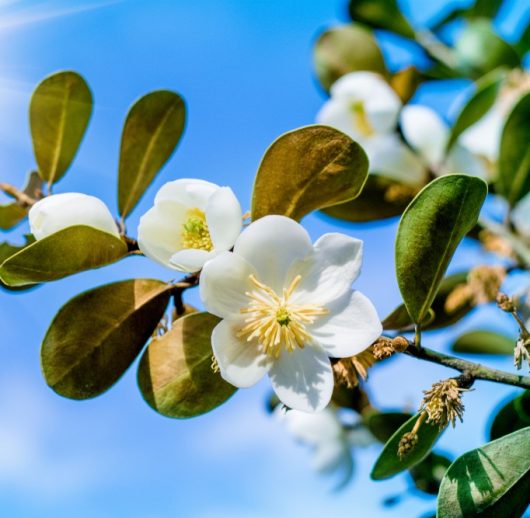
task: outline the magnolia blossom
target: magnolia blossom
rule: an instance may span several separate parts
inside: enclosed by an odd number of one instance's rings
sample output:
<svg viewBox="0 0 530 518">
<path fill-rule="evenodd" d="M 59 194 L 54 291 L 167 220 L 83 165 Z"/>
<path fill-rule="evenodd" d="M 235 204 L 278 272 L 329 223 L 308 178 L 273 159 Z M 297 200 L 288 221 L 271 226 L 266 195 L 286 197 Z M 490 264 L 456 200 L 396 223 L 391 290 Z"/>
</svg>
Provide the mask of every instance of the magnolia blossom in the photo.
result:
<svg viewBox="0 0 530 518">
<path fill-rule="evenodd" d="M 374 306 L 365 296 L 350 287 L 359 274 L 362 260 L 362 241 L 337 233 L 325 234 L 313 246 L 307 232 L 300 224 L 284 216 L 266 216 L 252 223 L 237 239 L 233 253 L 225 252 L 206 263 L 201 275 L 200 294 L 206 310 L 223 319 L 212 332 L 212 348 L 223 378 L 237 387 L 250 387 L 268 374 L 278 398 L 288 407 L 308 412 L 322 410 L 330 400 L 333 387 L 333 375 L 329 357 L 350 357 L 363 351 L 380 335 L 382 328 Z"/>
<path fill-rule="evenodd" d="M 487 170 L 483 161 L 473 154 L 459 142 L 455 142 L 448 154 L 446 149 L 450 134 L 450 128 L 435 111 L 424 105 L 407 105 L 402 110 L 400 120 L 401 127 L 404 137 L 410 145 L 419 155 L 430 169 L 437 175 L 452 173 L 464 173 L 484 178 L 487 177 Z"/>
<path fill-rule="evenodd" d="M 202 268 L 205 262 L 221 252 L 231 249 L 242 229 L 242 213 L 240 205 L 231 189 L 227 187 L 222 187 L 206 181 L 194 179 L 180 179 L 165 184 L 157 193 L 153 207 L 141 218 L 138 230 L 138 239 L 139 247 L 144 254 L 162 265 L 184 272 L 197 272 Z"/>
<path fill-rule="evenodd" d="M 31 232 L 37 240 L 44 238 L 59 231 L 71 226 L 82 225 L 89 226 L 113 235 L 119 238 L 119 233 L 115 220 L 106 205 L 98 198 L 80 193 L 65 193 L 48 196 L 35 203 L 29 211 L 29 221 Z"/>
<path fill-rule="evenodd" d="M 342 131 L 361 144 L 369 157 L 370 165 L 370 172 L 380 174 L 407 184 L 416 185 L 422 183 L 426 175 L 425 167 L 410 149 L 402 142 L 397 133 L 397 123 L 402 104 L 400 99 L 383 77 L 375 72 L 351 72 L 343 76 L 334 83 L 330 90 L 331 98 L 324 105 L 317 116 L 317 122 L 334 127 Z"/>
<path fill-rule="evenodd" d="M 320 412 L 308 413 L 295 410 L 286 411 L 281 408 L 276 408 L 275 415 L 283 423 L 294 438 L 313 448 L 312 466 L 318 473 L 327 474 L 342 472 L 342 478 L 339 487 L 344 485 L 351 477 L 353 470 L 352 446 L 364 447 L 374 443 L 374 438 L 364 426 L 344 427 L 339 418 L 336 408 L 329 406 Z"/>
<path fill-rule="evenodd" d="M 481 157 L 489 163 L 490 167 L 494 169 L 498 158 L 500 147 L 500 142 L 504 124 L 510 112 L 522 95 L 530 91 L 530 73 L 517 70 L 513 70 L 509 75 L 507 80 L 504 84 L 495 102 L 488 112 L 475 123 L 464 131 L 460 137 L 461 143 L 477 156 Z"/>
</svg>

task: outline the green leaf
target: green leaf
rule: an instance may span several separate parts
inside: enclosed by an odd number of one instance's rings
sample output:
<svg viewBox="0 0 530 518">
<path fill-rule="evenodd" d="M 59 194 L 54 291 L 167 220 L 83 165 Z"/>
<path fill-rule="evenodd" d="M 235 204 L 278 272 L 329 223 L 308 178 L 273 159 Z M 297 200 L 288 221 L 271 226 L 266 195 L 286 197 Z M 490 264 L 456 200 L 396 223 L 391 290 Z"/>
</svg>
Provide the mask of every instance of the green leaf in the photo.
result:
<svg viewBox="0 0 530 518">
<path fill-rule="evenodd" d="M 345 134 L 328 126 L 315 125 L 305 127 L 286 133 L 278 138 L 267 150 L 258 169 L 253 190 L 252 205 L 252 219 L 256 220 L 268 214 L 280 214 L 299 220 L 311 211 L 350 200 L 359 195 L 367 178 L 368 170 L 368 160 L 362 148 Z"/>
<path fill-rule="evenodd" d="M 499 168 L 498 182 L 496 186 L 499 193 L 506 198 L 512 207 L 530 191 L 530 148 L 528 144 L 530 140 L 530 93 L 528 93 L 519 100 L 506 120 L 501 138 L 498 170 Z"/>
<path fill-rule="evenodd" d="M 234 394 L 236 388 L 223 380 L 220 375 L 212 370 L 212 359 L 211 336 L 213 330 L 220 320 L 216 317 L 207 313 L 194 313 L 177 320 L 170 331 L 164 335 L 153 340 L 142 356 L 138 371 L 138 383 L 144 399 L 157 412 L 168 417 L 177 418 L 187 418 L 197 416 L 210 411 L 223 403 Z"/>
<path fill-rule="evenodd" d="M 455 144 L 462 133 L 468 128 L 474 124 L 486 114 L 494 104 L 505 76 L 504 71 L 494 71 L 479 79 L 476 83 L 476 90 L 467 103 L 460 112 L 451 130 L 450 138 L 449 138 L 446 149 L 448 150 Z"/>
<path fill-rule="evenodd" d="M 516 339 L 505 335 L 490 331 L 484 330 L 479 330 L 466 333 L 458 337 L 452 346 L 452 350 L 459 353 L 476 354 L 513 355 Z"/>
<path fill-rule="evenodd" d="M 186 110 L 183 98 L 174 92 L 164 90 L 152 92 L 140 98 L 131 108 L 127 116 L 122 133 L 119 168 L 118 197 L 118 204 L 120 215 L 126 217 L 134 208 L 159 171 L 169 159 L 174 151 L 180 139 L 184 129 L 186 118 Z"/>
<path fill-rule="evenodd" d="M 413 428 L 420 414 L 418 413 L 407 421 L 393 434 L 385 445 L 372 470 L 371 474 L 371 478 L 375 480 L 380 480 L 389 478 L 417 464 L 427 456 L 443 431 L 437 425 L 422 423 L 417 431 L 418 441 L 415 447 L 404 457 L 401 460 L 398 455 L 398 446 L 404 434 L 410 432 Z"/>
<path fill-rule="evenodd" d="M 410 474 L 417 489 L 428 494 L 437 495 L 439 490 L 442 479 L 451 463 L 450 459 L 444 456 L 430 452 L 424 460 L 410 469 Z"/>
<path fill-rule="evenodd" d="M 355 24 L 350 24 L 327 30 L 320 35 L 316 43 L 314 51 L 314 60 L 316 73 L 323 88 L 327 91 L 337 79 L 350 72 L 368 70 L 384 75 L 388 74 L 380 48 L 371 31 L 362 26 Z"/>
<path fill-rule="evenodd" d="M 494 440 L 526 427 L 530 426 L 530 390 L 527 390 L 518 396 L 513 398 L 500 409 L 492 421 L 489 432 L 489 439 Z"/>
<path fill-rule="evenodd" d="M 456 248 L 467 232 L 475 226 L 482 205 L 487 193 L 487 184 L 477 177 L 462 175 L 449 175 L 438 178 L 425 187 L 415 198 L 404 212 L 399 225 L 396 243 L 396 268 L 399 287 L 409 314 L 416 324 L 420 324 L 426 316 L 437 293 L 441 281 Z"/>
<path fill-rule="evenodd" d="M 375 412 L 368 415 L 365 421 L 367 427 L 374 437 L 382 443 L 386 443 L 401 426 L 411 418 L 411 414 L 399 412 Z"/>
<path fill-rule="evenodd" d="M 504 1 L 505 0 L 476 0 L 474 4 L 469 11 L 469 16 L 474 17 L 479 17 L 494 18 L 499 10 Z"/>
<path fill-rule="evenodd" d="M 466 284 L 467 280 L 468 272 L 461 272 L 456 274 L 450 275 L 443 279 L 441 283 L 438 291 L 431 306 L 431 312 L 429 313 L 428 320 L 422 323 L 422 329 L 427 330 L 438 329 L 452 325 L 468 314 L 474 306 L 472 302 L 467 300 L 460 305 L 454 308 L 447 308 L 446 303 L 448 298 L 453 291 L 460 286 Z M 400 330 L 413 329 L 413 321 L 408 312 L 405 305 L 403 303 L 384 319 L 383 326 L 385 330 L 391 330 L 395 329 Z"/>
<path fill-rule="evenodd" d="M 70 166 L 74 158 L 85 132 L 92 113 L 92 94 L 84 79 L 77 73 L 70 71 L 55 73 L 43 80 L 37 87 L 32 96 L 30 104 L 30 123 L 34 152 L 42 179 L 51 184 L 60 180 Z"/>
<path fill-rule="evenodd" d="M 98 268 L 117 261 L 127 255 L 127 247 L 123 241 L 105 232 L 86 226 L 72 226 L 35 242 L 9 258 L 0 267 L 0 280 L 10 286 L 20 286 L 57 280 L 82 271 Z"/>
<path fill-rule="evenodd" d="M 90 290 L 75 297 L 63 306 L 52 321 L 42 344 L 41 355 L 42 370 L 47 383 L 57 393 L 70 399 L 85 399 L 97 396 L 109 389 L 124 373 L 138 355 L 160 321 L 168 304 L 172 286 L 157 280 L 143 279 L 133 279 L 106 285 Z"/>
<path fill-rule="evenodd" d="M 456 56 L 460 66 L 470 73 L 480 76 L 497 68 L 502 66 L 510 68 L 514 68 L 520 66 L 520 58 L 516 50 L 509 44 L 496 34 L 490 20 L 483 18 L 477 18 L 470 21 L 462 32 L 455 45 Z"/>
<path fill-rule="evenodd" d="M 13 255 L 17 253 L 27 246 L 35 241 L 34 237 L 30 233 L 24 236 L 26 241 L 24 245 L 14 245 L 8 242 L 0 243 L 0 265 L 6 260 Z M 0 287 L 1 287 L 9 291 L 19 291 L 34 287 L 36 285 L 32 285 L 28 287 L 17 287 L 19 288 L 10 287 L 5 284 L 0 280 Z"/>
<path fill-rule="evenodd" d="M 530 426 L 489 443 L 480 448 L 469 451 L 457 459 L 449 468 L 442 482 L 438 499 L 438 518 L 467 518 L 478 516 L 486 518 L 517 517 L 522 515 L 529 504 L 530 484 Z"/>
<path fill-rule="evenodd" d="M 329 216 L 339 219 L 352 222 L 367 222 L 385 219 L 402 214 L 405 209 L 413 198 L 413 190 L 403 185 L 379 175 L 374 174 L 370 174 L 359 196 L 353 200 L 343 203 L 324 208 L 322 212 Z M 397 196 L 391 196 L 392 190 L 397 191 L 404 191 Z"/>
<path fill-rule="evenodd" d="M 349 12 L 352 20 L 363 23 L 371 27 L 389 30 L 407 38 L 414 38 L 415 34 L 413 29 L 408 21 L 403 15 L 396 0 L 350 0 L 349 7 Z"/>
</svg>

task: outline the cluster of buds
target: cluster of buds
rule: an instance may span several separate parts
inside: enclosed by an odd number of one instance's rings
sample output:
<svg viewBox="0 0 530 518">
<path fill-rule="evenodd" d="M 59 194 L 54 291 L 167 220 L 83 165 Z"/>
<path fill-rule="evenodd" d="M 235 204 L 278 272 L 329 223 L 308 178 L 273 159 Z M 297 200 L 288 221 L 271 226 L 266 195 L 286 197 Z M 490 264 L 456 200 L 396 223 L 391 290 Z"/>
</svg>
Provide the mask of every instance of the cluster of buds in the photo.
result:
<svg viewBox="0 0 530 518">
<path fill-rule="evenodd" d="M 368 377 L 368 369 L 373 366 L 376 362 L 372 346 L 359 354 L 348 358 L 342 358 L 333 364 L 333 370 L 336 382 L 350 389 L 356 387 L 359 383 L 359 378 L 366 380 Z"/>
<path fill-rule="evenodd" d="M 409 344 L 408 340 L 404 337 L 400 336 L 394 338 L 390 338 L 382 336 L 372 345 L 372 351 L 375 358 L 378 361 L 385 359 L 397 352 L 404 352 L 408 348 Z"/>
<path fill-rule="evenodd" d="M 445 302 L 445 310 L 449 313 L 453 313 L 468 304 L 473 306 L 495 301 L 497 297 L 500 287 L 506 275 L 506 271 L 504 267 L 500 266 L 492 266 L 482 265 L 474 268 L 470 271 L 467 277 L 467 282 L 459 285 L 450 293 Z"/>
<path fill-rule="evenodd" d="M 525 362 L 530 368 L 530 334 L 525 323 L 519 314 L 517 307 L 513 299 L 504 293 L 499 293 L 497 300 L 497 304 L 500 309 L 512 315 L 519 325 L 520 331 L 519 337 L 515 345 L 514 352 L 514 364 L 517 369 L 521 369 Z"/>
</svg>

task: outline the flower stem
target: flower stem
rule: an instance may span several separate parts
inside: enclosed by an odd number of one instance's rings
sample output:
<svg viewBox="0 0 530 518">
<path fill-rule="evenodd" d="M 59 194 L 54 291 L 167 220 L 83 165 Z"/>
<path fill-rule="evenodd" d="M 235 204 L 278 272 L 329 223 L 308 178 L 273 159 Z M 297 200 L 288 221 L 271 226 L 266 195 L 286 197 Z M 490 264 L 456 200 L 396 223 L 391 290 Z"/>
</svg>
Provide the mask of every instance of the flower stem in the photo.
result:
<svg viewBox="0 0 530 518">
<path fill-rule="evenodd" d="M 411 340 L 409 343 L 409 347 L 405 350 L 405 354 L 416 358 L 422 360 L 438 364 L 454 369 L 466 374 L 475 380 L 483 380 L 530 389 L 530 376 L 523 376 L 502 371 L 490 368 L 483 365 L 458 358 L 423 347 L 418 349 Z"/>
<path fill-rule="evenodd" d="M 16 200 L 21 206 L 26 207 L 30 207 L 35 204 L 37 200 L 29 196 L 25 193 L 12 185 L 7 183 L 0 183 L 0 191 L 2 191 L 7 195 Z"/>
</svg>

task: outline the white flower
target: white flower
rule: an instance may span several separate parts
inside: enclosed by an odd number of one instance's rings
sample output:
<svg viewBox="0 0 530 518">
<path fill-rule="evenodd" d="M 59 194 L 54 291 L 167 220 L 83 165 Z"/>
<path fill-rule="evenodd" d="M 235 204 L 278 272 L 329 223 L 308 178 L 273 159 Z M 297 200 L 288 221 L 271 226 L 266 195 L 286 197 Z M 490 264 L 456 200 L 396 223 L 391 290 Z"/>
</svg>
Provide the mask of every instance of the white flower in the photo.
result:
<svg viewBox="0 0 530 518">
<path fill-rule="evenodd" d="M 44 238 L 59 231 L 71 226 L 82 225 L 90 226 L 113 235 L 119 239 L 119 232 L 115 221 L 106 205 L 98 198 L 80 193 L 63 193 L 46 197 L 34 204 L 29 211 L 29 221 L 31 232 L 37 240 Z"/>
<path fill-rule="evenodd" d="M 453 145 L 450 151 L 446 156 L 446 148 L 450 134 L 450 128 L 435 111 L 424 105 L 407 105 L 402 109 L 400 121 L 404 137 L 410 145 L 422 158 L 431 170 L 437 175 L 442 175 L 450 173 L 464 173 L 485 178 L 487 174 L 487 169 L 481 160 L 458 142 Z"/>
<path fill-rule="evenodd" d="M 357 425 L 348 429 L 341 423 L 336 408 L 329 406 L 320 412 L 308 413 L 295 410 L 286 411 L 278 407 L 275 412 L 278 419 L 285 424 L 287 429 L 295 439 L 311 447 L 313 451 L 312 467 L 319 473 L 328 474 L 338 472 L 342 472 L 342 478 L 339 487 L 349 481 L 353 472 L 352 446 L 361 447 L 368 446 L 374 442 L 374 438 L 364 426 Z"/>
<path fill-rule="evenodd" d="M 340 234 L 325 234 L 313 246 L 306 230 L 298 223 L 284 216 L 266 216 L 252 223 L 237 239 L 233 253 L 224 253 L 207 262 L 201 274 L 200 295 L 206 310 L 222 318 L 212 334 L 212 348 L 223 378 L 237 387 L 250 387 L 268 373 L 277 396 L 288 407 L 310 412 L 320 410 L 329 402 L 333 388 L 333 375 L 329 357 L 350 357 L 366 349 L 381 333 L 381 325 L 373 304 L 363 295 L 350 287 L 359 274 L 362 260 L 362 241 Z"/>
<path fill-rule="evenodd" d="M 328 125 L 340 130 L 359 143 L 365 149 L 370 162 L 369 171 L 394 179 L 403 183 L 414 185 L 421 184 L 425 179 L 426 172 L 423 164 L 400 139 L 396 131 L 399 114 L 402 104 L 398 96 L 381 75 L 371 72 L 353 72 L 340 77 L 330 89 L 331 98 L 324 105 L 317 115 L 317 123 Z"/>
<path fill-rule="evenodd" d="M 530 243 L 530 193 L 529 193 L 519 201 L 513 210 L 511 214 L 511 218 L 514 225 L 518 233 Z"/>
<path fill-rule="evenodd" d="M 165 184 L 157 193 L 153 207 L 141 218 L 138 230 L 138 239 L 139 247 L 144 254 L 162 265 L 184 272 L 198 272 L 206 262 L 220 252 L 231 249 L 241 231 L 242 225 L 242 213 L 240 205 L 231 189 L 227 187 L 222 187 L 206 181 L 194 179 L 181 179 Z"/>
</svg>

